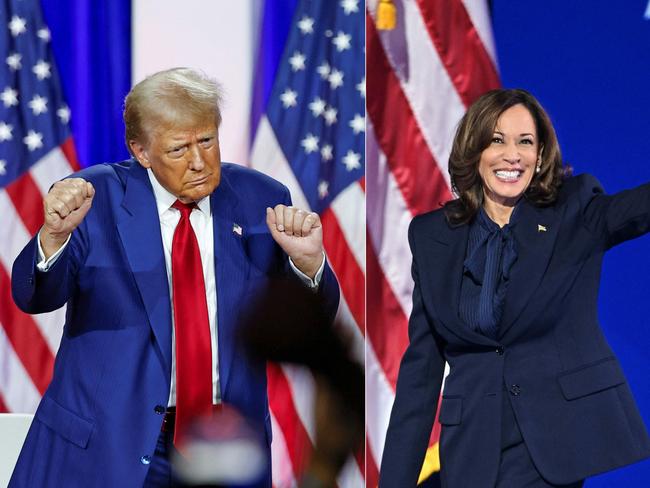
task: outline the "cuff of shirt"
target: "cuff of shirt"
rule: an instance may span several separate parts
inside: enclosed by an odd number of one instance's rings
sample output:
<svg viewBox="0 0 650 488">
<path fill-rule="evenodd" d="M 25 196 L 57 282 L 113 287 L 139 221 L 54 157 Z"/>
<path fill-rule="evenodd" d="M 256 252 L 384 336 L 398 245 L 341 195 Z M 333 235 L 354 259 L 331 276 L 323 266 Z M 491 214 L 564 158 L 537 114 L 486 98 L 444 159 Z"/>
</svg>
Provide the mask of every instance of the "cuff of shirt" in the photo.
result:
<svg viewBox="0 0 650 488">
<path fill-rule="evenodd" d="M 37 237 L 39 261 L 36 266 L 39 271 L 45 272 L 49 270 L 54 264 L 63 251 L 66 247 L 70 240 L 71 236 L 70 234 L 67 239 L 64 243 L 53 255 L 46 259 L 40 241 L 40 230 Z"/>
<path fill-rule="evenodd" d="M 313 280 L 297 268 L 289 256 L 289 262 L 291 267 L 294 272 L 303 283 L 310 288 L 314 290 L 318 289 L 322 276 L 324 269 L 325 261 L 326 259 L 324 251 L 322 254 L 323 259 L 321 264 Z"/>
</svg>

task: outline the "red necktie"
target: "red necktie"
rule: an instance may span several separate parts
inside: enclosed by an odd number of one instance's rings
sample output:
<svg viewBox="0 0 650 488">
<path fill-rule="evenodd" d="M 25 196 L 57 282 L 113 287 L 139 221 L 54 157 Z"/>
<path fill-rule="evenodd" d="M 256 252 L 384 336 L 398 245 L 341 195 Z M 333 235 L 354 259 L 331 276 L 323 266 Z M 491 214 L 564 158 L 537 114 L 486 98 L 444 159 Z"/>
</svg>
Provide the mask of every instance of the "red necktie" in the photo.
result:
<svg viewBox="0 0 650 488">
<path fill-rule="evenodd" d="M 197 417 L 210 413 L 212 406 L 212 362 L 210 329 L 202 264 L 197 239 L 189 219 L 190 214 L 195 205 L 187 205 L 177 200 L 172 206 L 181 212 L 180 220 L 175 230 L 172 243 L 172 276 L 176 355 L 176 411 L 174 445 L 182 437 L 190 423 Z"/>
</svg>

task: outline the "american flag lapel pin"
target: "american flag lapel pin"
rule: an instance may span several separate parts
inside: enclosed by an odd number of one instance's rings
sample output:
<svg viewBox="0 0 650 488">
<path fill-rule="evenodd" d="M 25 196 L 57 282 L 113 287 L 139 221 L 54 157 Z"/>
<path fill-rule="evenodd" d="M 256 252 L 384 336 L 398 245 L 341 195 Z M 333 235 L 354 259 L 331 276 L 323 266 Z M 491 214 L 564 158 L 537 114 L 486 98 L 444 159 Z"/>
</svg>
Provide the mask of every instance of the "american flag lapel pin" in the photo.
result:
<svg viewBox="0 0 650 488">
<path fill-rule="evenodd" d="M 537 228 L 538 232 L 546 232 L 547 230 L 547 229 L 544 225 L 538 224 Z"/>
<path fill-rule="evenodd" d="M 241 237 L 243 232 L 243 231 L 242 227 L 238 224 L 237 223 L 233 223 L 232 232 L 237 235 Z"/>
</svg>

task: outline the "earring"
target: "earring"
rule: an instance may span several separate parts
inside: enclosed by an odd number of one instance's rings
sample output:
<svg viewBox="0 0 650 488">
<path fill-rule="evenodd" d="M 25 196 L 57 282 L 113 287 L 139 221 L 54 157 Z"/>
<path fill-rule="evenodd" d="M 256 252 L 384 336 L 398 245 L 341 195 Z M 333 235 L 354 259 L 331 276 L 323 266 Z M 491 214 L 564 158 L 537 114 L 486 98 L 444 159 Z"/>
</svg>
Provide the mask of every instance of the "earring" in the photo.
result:
<svg viewBox="0 0 650 488">
<path fill-rule="evenodd" d="M 541 170 L 541 165 L 537 165 L 536 168 L 536 173 L 539 173 Z"/>
</svg>

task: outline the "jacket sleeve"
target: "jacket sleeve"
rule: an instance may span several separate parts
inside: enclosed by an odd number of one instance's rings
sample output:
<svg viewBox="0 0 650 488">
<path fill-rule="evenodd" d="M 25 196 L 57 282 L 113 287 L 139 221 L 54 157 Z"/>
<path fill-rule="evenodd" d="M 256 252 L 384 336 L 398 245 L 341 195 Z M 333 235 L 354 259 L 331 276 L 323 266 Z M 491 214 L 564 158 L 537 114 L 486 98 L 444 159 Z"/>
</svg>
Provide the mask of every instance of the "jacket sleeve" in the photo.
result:
<svg viewBox="0 0 650 488">
<path fill-rule="evenodd" d="M 38 246 L 38 233 L 30 241 L 20 253 L 14 262 L 12 270 L 12 295 L 17 306 L 25 313 L 36 314 L 50 312 L 63 306 L 73 294 L 76 286 L 76 277 L 78 269 L 84 258 L 86 246 L 85 231 L 86 224 L 84 220 L 73 232 L 72 237 L 64 250 L 50 269 L 44 272 L 37 269 L 37 265 L 39 261 Z"/>
<path fill-rule="evenodd" d="M 436 414 L 444 371 L 445 361 L 443 354 L 442 340 L 436 335 L 425 311 L 419 280 L 419 272 L 433 272 L 433 270 L 420 270 L 418 266 L 413 227 L 413 222 L 409 229 L 409 241 L 413 256 L 412 273 L 415 284 L 413 295 L 413 307 L 408 324 L 409 344 L 401 361 L 397 383 L 395 399 L 391 414 L 382 457 L 379 488 L 407 488 L 416 486 L 425 455 Z"/>
<path fill-rule="evenodd" d="M 650 182 L 632 189 L 626 190 L 610 195 L 605 194 L 600 182 L 594 176 L 585 174 L 578 177 L 580 181 L 579 192 L 583 218 L 586 226 L 597 238 L 605 250 L 623 242 L 640 236 L 650 231 Z"/>
</svg>

